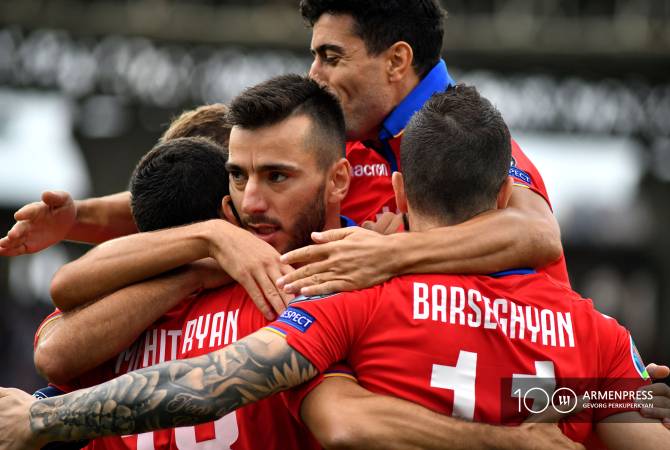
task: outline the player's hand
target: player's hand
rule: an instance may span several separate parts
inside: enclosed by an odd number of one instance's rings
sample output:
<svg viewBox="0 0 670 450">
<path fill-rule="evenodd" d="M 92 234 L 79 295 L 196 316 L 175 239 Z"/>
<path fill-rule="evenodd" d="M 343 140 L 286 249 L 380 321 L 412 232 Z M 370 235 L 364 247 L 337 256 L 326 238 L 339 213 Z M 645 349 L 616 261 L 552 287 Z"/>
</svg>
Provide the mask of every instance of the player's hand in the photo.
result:
<svg viewBox="0 0 670 450">
<path fill-rule="evenodd" d="M 403 214 L 397 214 L 389 212 L 384 212 L 378 217 L 376 221 L 365 221 L 361 226 L 364 228 L 384 235 L 396 233 L 404 222 Z"/>
<path fill-rule="evenodd" d="M 221 233 L 217 233 L 209 239 L 209 256 L 215 258 L 224 271 L 243 286 L 261 312 L 268 320 L 272 320 L 284 310 L 293 297 L 276 286 L 275 280 L 291 272 L 293 268 L 289 265 L 280 263 L 279 253 L 269 244 L 257 238 L 249 232 L 221 220 L 221 225 L 226 228 Z"/>
<path fill-rule="evenodd" d="M 201 284 L 200 288 L 206 290 L 211 289 L 215 289 L 224 285 L 231 283 L 232 279 L 231 276 L 224 271 L 215 259 L 211 258 L 206 258 L 189 264 L 189 269 L 195 272 L 197 277 Z"/>
<path fill-rule="evenodd" d="M 571 440 L 563 434 L 558 425 L 559 420 L 568 416 L 579 413 L 583 410 L 583 401 L 574 406 L 574 409 L 566 407 L 571 413 L 563 413 L 549 406 L 543 413 L 533 414 L 522 424 L 518 428 L 517 439 L 514 439 L 513 448 L 520 449 L 565 449 L 576 450 L 585 448 L 584 446 Z"/>
<path fill-rule="evenodd" d="M 645 390 L 649 391 L 654 395 L 652 400 L 653 408 L 644 407 L 640 409 L 640 414 L 644 417 L 658 419 L 662 421 L 666 428 L 670 429 L 670 388 L 666 383 L 661 382 L 642 387 L 638 390 Z M 658 380 L 667 378 L 670 373 L 670 368 L 666 366 L 660 366 L 653 363 L 647 366 L 647 371 L 653 379 Z M 649 403 L 647 400 L 643 403 Z"/>
<path fill-rule="evenodd" d="M 76 222 L 76 206 L 69 193 L 61 191 L 47 191 L 42 194 L 42 201 L 28 204 L 19 209 L 14 215 L 16 222 L 4 238 L 0 240 L 0 256 L 14 256 L 38 252 L 65 239 L 67 235 Z"/>
<path fill-rule="evenodd" d="M 388 238 L 372 231 L 357 227 L 351 227 L 312 233 L 312 238 L 317 244 L 294 250 L 281 256 L 281 263 L 303 266 L 277 280 L 278 287 L 283 288 L 285 292 L 309 296 L 360 289 L 384 282 L 395 275 L 393 264 L 394 258 L 388 247 Z"/>
<path fill-rule="evenodd" d="M 37 400 L 30 395 L 18 389 L 8 389 L 0 388 L 0 450 L 21 450 L 41 447 L 41 443 L 37 442 L 30 429 L 29 414 L 30 406 Z"/>
</svg>

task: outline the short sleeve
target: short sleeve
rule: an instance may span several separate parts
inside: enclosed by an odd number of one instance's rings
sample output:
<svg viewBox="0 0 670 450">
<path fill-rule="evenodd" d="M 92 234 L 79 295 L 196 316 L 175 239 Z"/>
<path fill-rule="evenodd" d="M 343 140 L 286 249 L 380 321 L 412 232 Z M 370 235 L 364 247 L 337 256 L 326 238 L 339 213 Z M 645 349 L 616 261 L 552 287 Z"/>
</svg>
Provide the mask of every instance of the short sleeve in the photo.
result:
<svg viewBox="0 0 670 450">
<path fill-rule="evenodd" d="M 538 170 L 535 166 L 525 154 L 514 140 L 512 140 L 512 159 L 509 171 L 509 175 L 514 179 L 514 184 L 531 190 L 542 197 L 551 208 L 551 203 L 543 180 Z"/>
<path fill-rule="evenodd" d="M 62 311 L 57 308 L 45 318 L 38 327 L 34 335 L 33 348 L 35 350 L 39 341 L 39 337 L 44 329 L 48 324 L 61 317 Z"/>
<path fill-rule="evenodd" d="M 299 297 L 291 303 L 275 322 L 270 323 L 267 328 L 285 337 L 289 345 L 303 355 L 322 373 L 334 363 L 345 359 L 352 345 L 365 328 L 375 306 L 377 288 L 371 288 L 366 290 L 315 297 Z"/>
<path fill-rule="evenodd" d="M 303 400 L 326 378 L 337 377 L 345 377 L 357 381 L 354 371 L 344 362 L 340 362 L 331 366 L 318 376 L 307 382 L 290 390 L 286 391 L 281 394 L 283 400 L 293 417 L 301 424 L 303 424 L 301 416 L 301 408 Z"/>
</svg>

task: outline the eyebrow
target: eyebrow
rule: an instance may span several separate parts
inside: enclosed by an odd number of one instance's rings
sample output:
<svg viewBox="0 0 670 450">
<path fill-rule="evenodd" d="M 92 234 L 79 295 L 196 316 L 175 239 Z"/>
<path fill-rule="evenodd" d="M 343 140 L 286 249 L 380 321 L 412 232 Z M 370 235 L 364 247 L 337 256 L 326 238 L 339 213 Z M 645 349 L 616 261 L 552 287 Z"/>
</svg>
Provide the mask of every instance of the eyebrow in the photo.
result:
<svg viewBox="0 0 670 450">
<path fill-rule="evenodd" d="M 344 48 L 340 46 L 333 44 L 323 44 L 311 50 L 313 51 L 311 52 L 319 54 L 323 54 L 327 51 L 332 51 L 341 54 L 345 53 L 344 52 Z"/>
<path fill-rule="evenodd" d="M 259 172 L 281 171 L 290 172 L 295 172 L 300 170 L 300 167 L 296 165 L 276 163 L 272 164 L 266 164 L 257 166 L 256 169 Z M 243 168 L 236 164 L 232 163 L 226 163 L 225 167 L 228 172 L 232 171 L 247 172 Z"/>
</svg>

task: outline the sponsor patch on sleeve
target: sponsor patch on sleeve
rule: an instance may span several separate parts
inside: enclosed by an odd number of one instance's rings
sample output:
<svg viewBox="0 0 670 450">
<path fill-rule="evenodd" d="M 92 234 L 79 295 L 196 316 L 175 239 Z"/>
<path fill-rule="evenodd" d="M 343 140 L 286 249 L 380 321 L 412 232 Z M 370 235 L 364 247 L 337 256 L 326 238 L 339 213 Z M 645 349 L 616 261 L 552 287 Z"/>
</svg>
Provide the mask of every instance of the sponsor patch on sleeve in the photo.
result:
<svg viewBox="0 0 670 450">
<path fill-rule="evenodd" d="M 278 319 L 278 321 L 286 324 L 294 328 L 303 333 L 305 333 L 309 328 L 315 321 L 314 317 L 302 310 L 294 307 L 289 307 L 282 313 Z"/>
<path fill-rule="evenodd" d="M 631 356 L 635 367 L 641 378 L 647 381 L 650 377 L 642 360 L 641 356 L 634 343 L 632 336 L 630 336 L 630 344 Z"/>
<path fill-rule="evenodd" d="M 509 176 L 510 176 L 522 182 L 530 185 L 532 181 L 530 176 L 524 171 L 515 166 L 511 166 L 509 170 Z"/>
</svg>

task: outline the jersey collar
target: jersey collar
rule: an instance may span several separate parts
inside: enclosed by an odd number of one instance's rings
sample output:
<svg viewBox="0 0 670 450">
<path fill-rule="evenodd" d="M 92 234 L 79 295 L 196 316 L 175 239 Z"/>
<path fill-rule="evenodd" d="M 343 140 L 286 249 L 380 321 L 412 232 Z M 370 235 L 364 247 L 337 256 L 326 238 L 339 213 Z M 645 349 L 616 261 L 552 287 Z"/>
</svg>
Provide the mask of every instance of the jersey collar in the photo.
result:
<svg viewBox="0 0 670 450">
<path fill-rule="evenodd" d="M 525 268 L 520 268 L 518 269 L 512 269 L 489 274 L 490 277 L 499 278 L 512 275 L 525 275 L 534 274 L 537 272 L 533 269 Z"/>
<path fill-rule="evenodd" d="M 444 91 L 450 86 L 456 84 L 449 74 L 444 60 L 441 59 L 420 82 L 402 101 L 390 114 L 382 124 L 382 128 L 378 136 L 380 141 L 386 141 L 397 136 L 403 131 L 413 114 L 420 109 L 423 105 L 434 93 Z"/>
<path fill-rule="evenodd" d="M 346 216 L 342 215 L 340 215 L 340 220 L 342 229 L 343 228 L 349 227 L 353 227 L 357 226 L 356 222 L 353 221 L 353 220 Z"/>
</svg>

